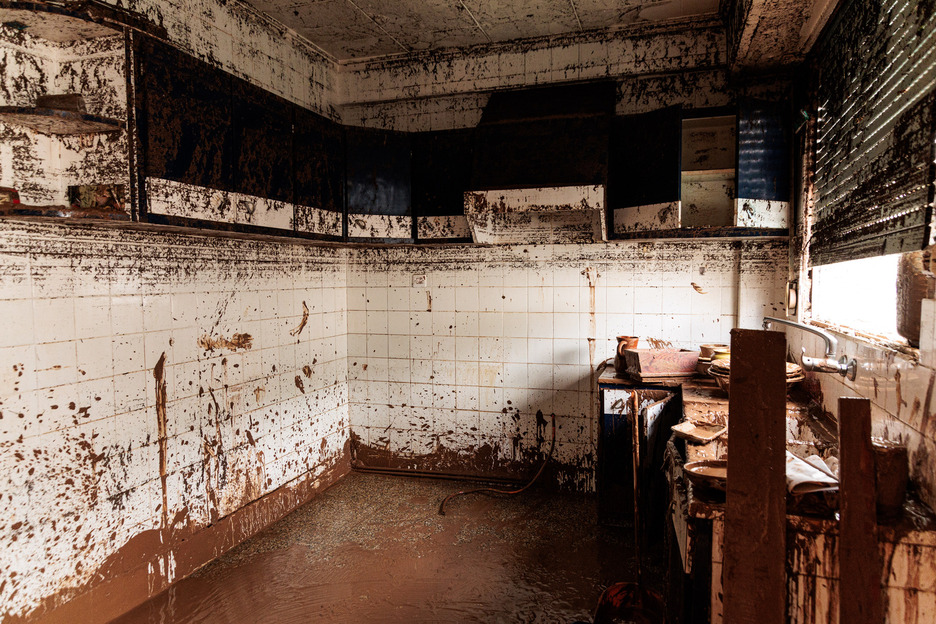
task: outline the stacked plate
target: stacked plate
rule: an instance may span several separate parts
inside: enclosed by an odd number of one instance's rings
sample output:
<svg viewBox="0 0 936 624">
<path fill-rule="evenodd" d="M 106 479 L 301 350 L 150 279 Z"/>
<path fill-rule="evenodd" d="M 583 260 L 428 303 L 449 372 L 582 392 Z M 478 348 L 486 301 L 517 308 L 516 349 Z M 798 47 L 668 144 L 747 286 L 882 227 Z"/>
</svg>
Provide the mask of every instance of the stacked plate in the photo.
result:
<svg viewBox="0 0 936 624">
<path fill-rule="evenodd" d="M 721 389 L 727 393 L 729 391 L 730 375 L 730 359 L 713 360 L 709 368 L 708 372 L 716 381 Z M 802 368 L 797 364 L 788 362 L 786 365 L 786 383 L 788 389 L 805 378 Z"/>
<path fill-rule="evenodd" d="M 730 353 L 730 349 L 728 345 L 722 344 L 710 344 L 700 346 L 700 356 L 697 365 L 697 373 L 705 377 L 713 360 L 723 358 L 729 357 Z"/>
</svg>

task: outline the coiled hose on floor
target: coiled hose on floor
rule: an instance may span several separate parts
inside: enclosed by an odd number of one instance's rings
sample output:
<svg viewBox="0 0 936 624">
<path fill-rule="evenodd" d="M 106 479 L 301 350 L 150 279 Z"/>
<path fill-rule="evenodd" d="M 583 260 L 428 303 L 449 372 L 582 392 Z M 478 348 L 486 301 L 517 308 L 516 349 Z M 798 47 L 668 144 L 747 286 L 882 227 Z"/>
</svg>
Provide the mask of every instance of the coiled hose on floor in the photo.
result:
<svg viewBox="0 0 936 624">
<path fill-rule="evenodd" d="M 444 498 L 439 507 L 439 514 L 445 516 L 445 505 L 449 500 L 458 496 L 477 493 L 486 493 L 508 495 L 514 495 L 519 494 L 531 487 L 535 483 L 542 473 L 551 458 L 554 451 L 556 439 L 556 432 L 555 413 L 551 417 L 552 423 L 552 432 L 550 448 L 548 453 L 538 471 L 526 485 L 516 490 L 502 490 L 494 488 L 479 488 L 470 490 L 466 490 L 453 493 Z"/>
</svg>

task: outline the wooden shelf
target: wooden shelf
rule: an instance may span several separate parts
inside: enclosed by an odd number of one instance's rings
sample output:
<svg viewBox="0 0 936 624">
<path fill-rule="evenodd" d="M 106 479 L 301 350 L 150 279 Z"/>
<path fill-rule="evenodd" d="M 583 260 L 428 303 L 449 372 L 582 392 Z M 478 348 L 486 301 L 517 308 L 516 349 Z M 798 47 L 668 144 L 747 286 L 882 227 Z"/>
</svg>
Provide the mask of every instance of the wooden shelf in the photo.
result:
<svg viewBox="0 0 936 624">
<path fill-rule="evenodd" d="M 121 121 L 100 116 L 57 109 L 10 106 L 2 106 L 0 110 L 0 121 L 24 126 L 44 134 L 53 135 L 77 135 L 115 132 L 120 130 L 125 126 Z"/>
</svg>

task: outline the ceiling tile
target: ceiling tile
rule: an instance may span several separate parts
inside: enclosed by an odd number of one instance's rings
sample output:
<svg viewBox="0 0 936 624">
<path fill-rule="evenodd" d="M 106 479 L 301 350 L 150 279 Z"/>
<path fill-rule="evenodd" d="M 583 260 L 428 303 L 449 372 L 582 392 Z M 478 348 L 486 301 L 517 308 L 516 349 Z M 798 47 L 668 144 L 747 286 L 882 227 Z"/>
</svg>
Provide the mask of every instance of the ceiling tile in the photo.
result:
<svg viewBox="0 0 936 624">
<path fill-rule="evenodd" d="M 396 55 L 407 50 L 418 51 L 460 48 L 492 42 L 501 42 L 572 33 L 587 30 L 605 29 L 642 22 L 655 22 L 694 15 L 715 13 L 719 0 L 248 0 L 254 7 L 286 25 L 339 60 Z"/>
</svg>

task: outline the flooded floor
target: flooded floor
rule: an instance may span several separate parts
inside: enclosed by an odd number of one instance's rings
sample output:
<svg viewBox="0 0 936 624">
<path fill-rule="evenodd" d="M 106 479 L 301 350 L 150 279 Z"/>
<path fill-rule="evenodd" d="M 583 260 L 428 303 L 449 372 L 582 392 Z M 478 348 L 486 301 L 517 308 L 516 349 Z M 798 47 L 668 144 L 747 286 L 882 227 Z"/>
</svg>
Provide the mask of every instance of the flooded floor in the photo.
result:
<svg viewBox="0 0 936 624">
<path fill-rule="evenodd" d="M 532 489 L 519 496 L 493 498 L 478 494 L 455 498 L 446 505 L 446 516 L 438 515 L 438 505 L 447 494 L 476 485 L 450 481 L 352 473 L 336 485 L 267 530 L 118 620 L 118 624 L 258 622 L 285 624 L 296 622 L 519 622 L 568 623 L 590 619 L 601 591 L 612 582 L 635 580 L 636 572 L 630 531 L 598 527 L 594 497 Z"/>
</svg>

